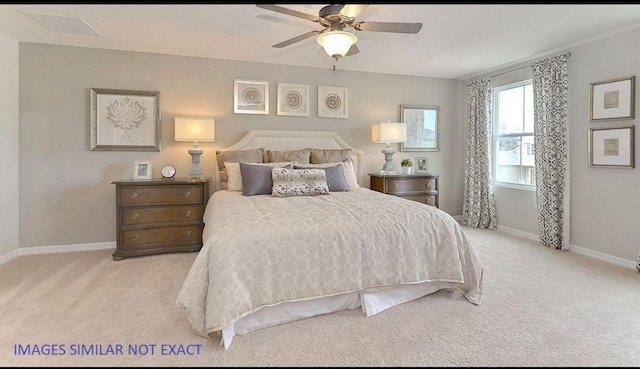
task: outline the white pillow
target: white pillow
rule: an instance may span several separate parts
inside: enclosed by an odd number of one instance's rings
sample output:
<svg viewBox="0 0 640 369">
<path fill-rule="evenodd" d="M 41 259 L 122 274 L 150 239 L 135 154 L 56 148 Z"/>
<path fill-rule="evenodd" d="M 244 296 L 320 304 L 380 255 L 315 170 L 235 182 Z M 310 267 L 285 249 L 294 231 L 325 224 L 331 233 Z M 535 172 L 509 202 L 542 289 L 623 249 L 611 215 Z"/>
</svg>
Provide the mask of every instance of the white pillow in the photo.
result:
<svg viewBox="0 0 640 369">
<path fill-rule="evenodd" d="M 242 182 L 242 178 L 239 163 L 231 162 L 224 162 L 225 167 L 227 171 L 227 191 L 243 191 Z M 247 163 L 245 164 L 258 165 L 262 165 L 274 167 L 283 167 L 287 165 L 292 165 L 292 162 L 275 162 L 271 163 Z"/>
<path fill-rule="evenodd" d="M 351 158 L 341 162 L 326 163 L 314 164 L 306 163 L 292 162 L 294 167 L 298 166 L 308 168 L 326 168 L 338 165 L 342 166 L 345 177 L 349 190 L 352 190 L 360 187 L 357 182 L 357 176 L 354 169 L 353 164 Z"/>
</svg>

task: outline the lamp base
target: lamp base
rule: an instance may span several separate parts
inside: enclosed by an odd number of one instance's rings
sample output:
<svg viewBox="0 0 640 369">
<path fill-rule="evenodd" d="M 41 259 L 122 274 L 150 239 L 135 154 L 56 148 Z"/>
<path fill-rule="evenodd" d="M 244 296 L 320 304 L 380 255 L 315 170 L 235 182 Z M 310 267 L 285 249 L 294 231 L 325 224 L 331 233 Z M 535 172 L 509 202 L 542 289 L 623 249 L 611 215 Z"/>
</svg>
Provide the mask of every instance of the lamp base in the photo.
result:
<svg viewBox="0 0 640 369">
<path fill-rule="evenodd" d="M 191 179 L 197 179 L 201 178 L 203 174 L 202 170 L 200 166 L 200 156 L 202 155 L 203 151 L 200 149 L 192 149 L 187 152 L 191 155 L 192 159 L 192 166 L 188 174 Z"/>
<path fill-rule="evenodd" d="M 395 174 L 395 169 L 392 162 L 393 156 L 393 155 L 396 151 L 394 150 L 389 146 L 384 150 L 381 152 L 385 154 L 385 162 L 382 168 L 382 171 L 386 173 L 394 172 Z"/>
</svg>

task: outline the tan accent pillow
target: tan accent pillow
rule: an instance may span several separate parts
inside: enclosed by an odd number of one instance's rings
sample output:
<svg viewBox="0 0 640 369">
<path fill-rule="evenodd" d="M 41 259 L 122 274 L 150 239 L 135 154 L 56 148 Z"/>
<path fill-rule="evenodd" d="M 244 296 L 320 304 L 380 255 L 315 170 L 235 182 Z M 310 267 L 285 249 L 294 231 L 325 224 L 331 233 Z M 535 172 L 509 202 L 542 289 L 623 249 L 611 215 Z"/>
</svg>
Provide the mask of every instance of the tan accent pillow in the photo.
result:
<svg viewBox="0 0 640 369">
<path fill-rule="evenodd" d="M 344 173 L 345 179 L 350 190 L 352 190 L 360 187 L 357 182 L 357 175 L 356 175 L 352 160 L 348 159 L 341 162 L 327 163 L 308 164 L 293 162 L 294 167 L 319 168 L 326 168 L 331 167 L 337 165 L 341 165 Z"/>
<path fill-rule="evenodd" d="M 310 157 L 310 163 L 314 164 L 325 163 L 335 163 L 344 161 L 351 158 L 351 149 L 312 149 Z"/>
<path fill-rule="evenodd" d="M 259 148 L 257 149 L 246 150 L 232 151 L 216 151 L 216 156 L 217 160 L 218 170 L 225 170 L 225 162 L 233 162 L 237 163 L 241 162 L 246 163 L 264 163 L 264 148 Z"/>
<path fill-rule="evenodd" d="M 310 156 L 312 149 L 306 147 L 306 149 L 286 151 L 267 150 L 267 157 L 268 162 L 272 162 L 293 161 L 304 163 L 310 163 Z"/>
</svg>

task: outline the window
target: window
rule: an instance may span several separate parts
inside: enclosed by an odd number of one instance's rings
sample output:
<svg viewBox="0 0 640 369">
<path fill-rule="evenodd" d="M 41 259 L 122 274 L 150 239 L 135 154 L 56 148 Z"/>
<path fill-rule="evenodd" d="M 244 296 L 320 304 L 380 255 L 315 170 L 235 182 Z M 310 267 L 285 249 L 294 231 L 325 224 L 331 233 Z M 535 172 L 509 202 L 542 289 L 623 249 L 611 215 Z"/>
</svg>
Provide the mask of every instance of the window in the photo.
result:
<svg viewBox="0 0 640 369">
<path fill-rule="evenodd" d="M 533 93 L 532 82 L 530 80 L 493 88 L 493 162 L 494 184 L 531 189 L 535 188 L 534 133 Z"/>
</svg>

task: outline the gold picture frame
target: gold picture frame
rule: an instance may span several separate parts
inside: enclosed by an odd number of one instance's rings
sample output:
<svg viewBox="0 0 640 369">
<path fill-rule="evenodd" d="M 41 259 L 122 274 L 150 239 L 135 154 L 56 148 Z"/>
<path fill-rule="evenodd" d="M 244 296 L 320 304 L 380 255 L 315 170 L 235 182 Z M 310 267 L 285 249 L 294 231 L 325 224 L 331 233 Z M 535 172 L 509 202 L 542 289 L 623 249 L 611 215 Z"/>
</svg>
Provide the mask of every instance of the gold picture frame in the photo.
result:
<svg viewBox="0 0 640 369">
<path fill-rule="evenodd" d="M 635 139 L 634 125 L 626 127 L 608 128 L 593 128 L 588 130 L 589 167 L 626 168 L 634 168 L 635 149 L 634 137 Z"/>
<path fill-rule="evenodd" d="M 635 113 L 635 76 L 621 78 L 591 83 L 590 82 L 588 120 L 590 121 L 621 120 L 622 119 L 634 119 Z"/>
<path fill-rule="evenodd" d="M 161 151 L 161 122 L 160 93 L 156 91 L 141 91 L 112 89 L 90 88 L 90 151 L 106 150 L 135 151 Z"/>
</svg>

